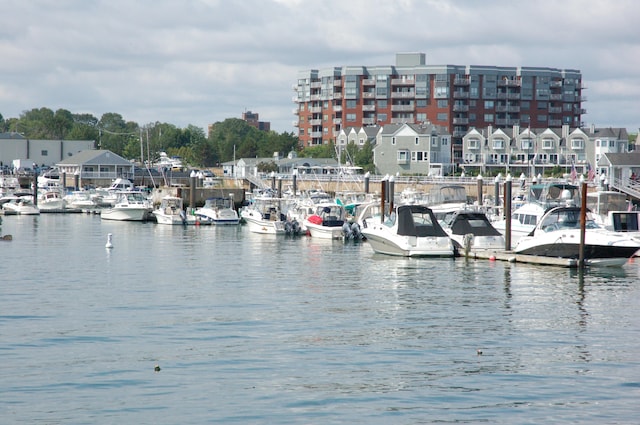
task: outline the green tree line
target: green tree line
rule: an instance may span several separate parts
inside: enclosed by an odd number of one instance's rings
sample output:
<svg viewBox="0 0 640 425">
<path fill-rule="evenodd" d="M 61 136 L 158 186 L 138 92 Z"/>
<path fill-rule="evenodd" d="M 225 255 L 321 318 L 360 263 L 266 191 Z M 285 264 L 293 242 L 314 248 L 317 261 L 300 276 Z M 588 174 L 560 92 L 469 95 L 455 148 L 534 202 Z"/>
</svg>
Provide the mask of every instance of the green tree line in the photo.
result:
<svg viewBox="0 0 640 425">
<path fill-rule="evenodd" d="M 0 132 L 14 132 L 31 139 L 70 140 L 95 140 L 96 148 L 109 150 L 125 158 L 140 161 L 155 161 L 161 151 L 170 156 L 180 156 L 188 164 L 195 167 L 211 167 L 239 158 L 271 157 L 275 151 L 285 155 L 294 150 L 300 157 L 336 158 L 336 151 L 333 144 L 323 145 L 301 149 L 297 136 L 292 133 L 263 132 L 240 119 L 230 118 L 212 125 L 208 135 L 199 127 L 190 124 L 185 128 L 180 128 L 172 124 L 158 122 L 141 125 L 132 121 L 127 121 L 118 113 L 105 113 L 99 118 L 89 114 L 76 114 L 64 109 L 53 110 L 44 107 L 23 112 L 18 118 L 4 118 L 0 113 Z M 372 156 L 372 146 L 367 143 L 362 149 L 351 143 L 342 153 L 340 161 L 363 167 L 366 171 L 373 171 Z"/>
</svg>

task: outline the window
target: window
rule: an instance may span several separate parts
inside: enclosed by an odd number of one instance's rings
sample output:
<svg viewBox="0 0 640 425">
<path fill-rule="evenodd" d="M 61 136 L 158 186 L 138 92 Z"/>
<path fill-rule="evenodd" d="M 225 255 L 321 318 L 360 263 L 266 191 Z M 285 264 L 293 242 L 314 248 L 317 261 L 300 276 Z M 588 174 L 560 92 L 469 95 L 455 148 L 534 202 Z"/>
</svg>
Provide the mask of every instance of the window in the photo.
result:
<svg viewBox="0 0 640 425">
<path fill-rule="evenodd" d="M 328 116 L 329 115 L 325 114 L 323 116 L 323 121 L 327 121 L 328 120 Z"/>
<path fill-rule="evenodd" d="M 485 100 L 484 103 L 484 108 L 487 109 L 493 109 L 494 107 L 494 101 L 490 100 Z"/>
<path fill-rule="evenodd" d="M 415 137 L 415 145 L 419 145 L 419 137 Z"/>
<path fill-rule="evenodd" d="M 493 142 L 493 149 L 504 149 L 505 145 L 505 143 L 503 139 L 494 139 Z"/>
<path fill-rule="evenodd" d="M 346 114 L 346 120 L 351 122 L 356 121 L 356 114 L 352 113 L 348 113 L 350 114 Z"/>
<path fill-rule="evenodd" d="M 328 128 L 326 127 L 324 127 L 323 130 L 324 135 L 327 135 L 328 133 Z"/>
<path fill-rule="evenodd" d="M 387 100 L 378 100 L 377 103 L 378 108 L 387 108 Z"/>
<path fill-rule="evenodd" d="M 391 140 L 391 145 L 396 145 L 396 137 L 392 137 Z"/>
<path fill-rule="evenodd" d="M 387 114 L 381 113 L 382 114 L 378 114 L 377 119 L 378 121 L 385 122 L 387 121 Z"/>
<path fill-rule="evenodd" d="M 417 113 L 416 116 L 416 120 L 419 122 L 423 122 L 427 121 L 427 114 L 425 113 Z"/>
<path fill-rule="evenodd" d="M 346 108 L 347 108 L 351 109 L 356 108 L 356 100 L 347 100 L 346 103 Z"/>
<path fill-rule="evenodd" d="M 533 149 L 533 146 L 534 144 L 532 139 L 523 139 L 521 142 L 521 149 L 524 150 L 528 150 Z"/>
<path fill-rule="evenodd" d="M 427 107 L 427 100 L 425 99 L 417 99 L 416 102 L 416 106 L 419 107 Z"/>
<path fill-rule="evenodd" d="M 409 151 L 405 150 L 398 150 L 397 153 L 397 162 L 400 163 L 405 164 L 409 163 L 410 158 Z"/>
<path fill-rule="evenodd" d="M 543 139 L 542 142 L 542 148 L 545 149 L 553 149 L 555 144 L 553 139 Z"/>
<path fill-rule="evenodd" d="M 470 139 L 468 142 L 468 148 L 473 150 L 478 149 L 480 144 L 478 139 Z"/>
<path fill-rule="evenodd" d="M 571 149 L 577 150 L 578 149 L 584 149 L 584 141 L 581 139 L 572 139 L 571 142 Z"/>
<path fill-rule="evenodd" d="M 437 101 L 437 107 L 440 108 L 447 108 L 448 106 L 448 99 L 440 99 L 438 100 Z"/>
<path fill-rule="evenodd" d="M 360 138 L 359 140 L 359 144 L 362 145 L 364 145 L 364 138 Z"/>
<path fill-rule="evenodd" d="M 41 152 L 41 156 L 48 156 L 48 151 L 46 150 L 42 150 Z"/>
<path fill-rule="evenodd" d="M 431 139 L 431 146 L 433 147 L 437 147 L 438 145 L 438 138 L 436 136 L 432 136 Z"/>
<path fill-rule="evenodd" d="M 447 121 L 448 119 L 448 114 L 446 113 L 438 113 L 437 116 L 437 120 L 440 121 Z"/>
<path fill-rule="evenodd" d="M 494 114 L 484 114 L 484 121 L 487 122 L 493 122 L 494 120 Z"/>
</svg>

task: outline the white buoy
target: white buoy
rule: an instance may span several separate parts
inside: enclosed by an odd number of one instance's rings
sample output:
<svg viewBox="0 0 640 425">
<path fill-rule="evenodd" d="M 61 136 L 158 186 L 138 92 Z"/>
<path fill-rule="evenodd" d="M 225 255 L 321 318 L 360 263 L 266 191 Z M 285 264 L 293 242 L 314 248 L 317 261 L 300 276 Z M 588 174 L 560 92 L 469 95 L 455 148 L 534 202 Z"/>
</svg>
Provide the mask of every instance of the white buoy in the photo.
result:
<svg viewBox="0 0 640 425">
<path fill-rule="evenodd" d="M 107 236 L 107 242 L 105 246 L 107 248 L 113 248 L 112 238 L 112 234 L 110 232 Z"/>
</svg>

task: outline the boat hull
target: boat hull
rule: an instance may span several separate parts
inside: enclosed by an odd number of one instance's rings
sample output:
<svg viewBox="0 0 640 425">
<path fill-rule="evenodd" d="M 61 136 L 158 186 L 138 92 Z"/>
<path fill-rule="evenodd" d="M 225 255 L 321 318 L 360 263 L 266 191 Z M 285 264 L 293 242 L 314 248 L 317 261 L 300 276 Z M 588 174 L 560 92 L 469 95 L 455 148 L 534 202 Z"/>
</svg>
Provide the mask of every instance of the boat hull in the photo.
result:
<svg viewBox="0 0 640 425">
<path fill-rule="evenodd" d="M 106 220 L 123 221 L 142 221 L 146 220 L 148 212 L 148 208 L 123 208 L 119 209 L 115 208 L 109 208 L 101 211 L 100 215 L 102 219 Z"/>
<path fill-rule="evenodd" d="M 411 257 L 453 257 L 455 252 L 453 245 L 449 237 L 427 237 L 401 236 L 391 237 L 363 229 L 362 233 L 374 251 L 377 253 L 396 256 Z"/>
<path fill-rule="evenodd" d="M 305 226 L 307 230 L 311 237 L 315 238 L 326 239 L 343 239 L 343 230 L 342 225 L 338 226 L 325 226 L 305 221 Z"/>
<path fill-rule="evenodd" d="M 273 221 L 263 220 L 245 216 L 244 218 L 250 231 L 254 233 L 265 234 L 285 234 L 285 227 L 283 221 Z"/>
</svg>

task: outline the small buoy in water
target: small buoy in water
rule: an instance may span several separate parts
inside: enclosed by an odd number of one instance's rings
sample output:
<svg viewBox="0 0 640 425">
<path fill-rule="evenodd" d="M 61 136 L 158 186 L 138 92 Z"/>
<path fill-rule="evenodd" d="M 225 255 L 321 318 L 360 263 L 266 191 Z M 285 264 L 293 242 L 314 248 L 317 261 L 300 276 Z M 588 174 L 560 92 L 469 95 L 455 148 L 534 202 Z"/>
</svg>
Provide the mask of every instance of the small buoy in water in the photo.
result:
<svg viewBox="0 0 640 425">
<path fill-rule="evenodd" d="M 154 368 L 154 370 L 156 373 L 160 371 L 161 369 L 157 363 Z"/>
<path fill-rule="evenodd" d="M 477 349 L 477 355 L 480 356 L 484 353 L 483 352 L 481 349 Z"/>
<path fill-rule="evenodd" d="M 492 254 L 489 258 L 490 261 L 496 261 L 496 257 L 493 255 Z"/>
<path fill-rule="evenodd" d="M 107 248 L 113 248 L 112 238 L 112 234 L 110 232 L 107 236 L 107 242 L 105 246 Z"/>
</svg>

